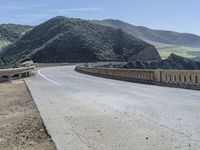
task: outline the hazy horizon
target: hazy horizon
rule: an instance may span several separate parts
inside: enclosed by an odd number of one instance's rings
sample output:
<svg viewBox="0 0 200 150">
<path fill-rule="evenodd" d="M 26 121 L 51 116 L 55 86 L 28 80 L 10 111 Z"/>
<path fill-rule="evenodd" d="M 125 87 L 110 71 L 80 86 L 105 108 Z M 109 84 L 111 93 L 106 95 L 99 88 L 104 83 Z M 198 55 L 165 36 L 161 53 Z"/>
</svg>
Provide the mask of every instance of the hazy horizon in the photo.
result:
<svg viewBox="0 0 200 150">
<path fill-rule="evenodd" d="M 86 0 L 88 1 L 80 0 L 69 1 L 67 0 L 36 0 L 32 1 L 20 0 L 1 0 L 0 4 L 0 24 L 9 23 L 29 25 L 35 26 L 47 20 L 56 16 L 63 16 L 71 18 L 78 18 L 90 20 L 116 19 L 138 26 L 144 26 L 152 29 L 161 30 L 166 30 L 178 32 L 183 33 L 190 33 L 200 35 L 200 30 L 198 27 L 200 26 L 200 22 L 198 18 L 199 11 L 198 6 L 200 6 L 200 1 L 194 0 L 184 2 L 180 0 L 171 0 L 163 2 L 156 0 L 149 1 L 141 0 L 140 1 L 132 0 L 117 1 L 112 0 L 108 1 L 104 0 L 99 1 L 95 0 Z"/>
</svg>

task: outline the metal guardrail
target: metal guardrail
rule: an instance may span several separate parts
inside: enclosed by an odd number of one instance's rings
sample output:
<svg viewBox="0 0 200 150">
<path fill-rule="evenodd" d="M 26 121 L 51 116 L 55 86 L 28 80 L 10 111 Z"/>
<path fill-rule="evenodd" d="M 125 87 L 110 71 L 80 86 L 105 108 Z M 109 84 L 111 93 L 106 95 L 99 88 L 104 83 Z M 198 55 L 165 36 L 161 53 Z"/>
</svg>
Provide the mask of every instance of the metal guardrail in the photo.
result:
<svg viewBox="0 0 200 150">
<path fill-rule="evenodd" d="M 18 68 L 12 68 L 4 69 L 0 69 L 0 77 L 11 77 L 15 75 L 21 76 L 20 75 L 24 77 L 27 76 L 29 76 L 32 71 L 35 70 L 36 66 L 36 64 L 35 64 L 31 61 L 27 61 L 29 62 L 25 62 L 21 64 L 19 64 Z"/>
<path fill-rule="evenodd" d="M 4 69 L 0 69 L 0 76 L 12 76 L 17 74 L 21 74 L 30 72 L 35 69 L 35 66 L 32 66 L 28 67 L 24 67 L 16 68 Z"/>
</svg>

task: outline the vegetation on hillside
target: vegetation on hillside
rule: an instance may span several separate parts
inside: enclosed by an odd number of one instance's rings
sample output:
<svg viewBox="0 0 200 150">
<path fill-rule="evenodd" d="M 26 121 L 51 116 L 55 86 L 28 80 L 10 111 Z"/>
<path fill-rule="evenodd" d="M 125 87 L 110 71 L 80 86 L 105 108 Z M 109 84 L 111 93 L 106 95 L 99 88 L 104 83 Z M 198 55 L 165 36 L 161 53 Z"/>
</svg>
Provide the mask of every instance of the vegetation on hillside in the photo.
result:
<svg viewBox="0 0 200 150">
<path fill-rule="evenodd" d="M 189 57 L 196 57 L 195 53 L 192 54 L 194 55 L 188 54 L 188 52 L 193 51 L 200 51 L 200 36 L 194 35 L 195 34 L 180 33 L 169 31 L 158 30 L 154 30 L 144 27 L 140 26 L 136 26 L 120 21 L 121 20 L 105 19 L 107 20 L 97 21 L 98 20 L 92 21 L 95 23 L 121 29 L 126 32 L 133 35 L 134 36 L 146 41 L 155 46 L 158 50 L 162 58 L 166 58 L 172 53 L 174 53 L 180 56 L 191 58 Z"/>
<path fill-rule="evenodd" d="M 6 40 L 10 42 L 13 42 L 17 40 L 18 39 L 28 31 L 32 29 L 32 27 L 30 26 L 24 25 L 8 24 L 1 24 L 0 27 L 0 40 Z"/>
<path fill-rule="evenodd" d="M 194 61 L 190 59 L 175 55 L 176 54 L 171 54 L 168 58 L 163 60 L 149 61 L 144 62 L 142 61 L 131 61 L 126 63 L 116 64 L 104 65 L 104 67 L 124 68 L 129 69 L 168 69 L 185 70 L 199 70 L 200 68 L 200 62 Z"/>
<path fill-rule="evenodd" d="M 4 40 L 0 40 L 0 52 L 2 49 L 3 48 L 10 44 L 10 41 Z"/>
<path fill-rule="evenodd" d="M 24 25 L 8 24 L 0 24 L 0 52 L 2 48 L 5 47 L 11 43 L 14 42 L 24 35 L 27 31 L 31 30 L 33 28 L 30 26 Z"/>
<path fill-rule="evenodd" d="M 32 30 L 17 41 L 6 48 L 1 53 L 5 60 L 12 63 L 19 61 L 22 58 L 29 57 L 36 62 L 78 62 L 101 61 L 117 60 L 123 61 L 127 61 L 139 59 L 142 60 L 154 60 L 161 59 L 156 49 L 151 45 L 121 30 L 96 24 L 89 21 L 78 19 L 73 19 L 62 17 L 56 17 L 52 19 L 32 29 Z M 136 56 L 140 53 L 139 57 Z"/>
</svg>

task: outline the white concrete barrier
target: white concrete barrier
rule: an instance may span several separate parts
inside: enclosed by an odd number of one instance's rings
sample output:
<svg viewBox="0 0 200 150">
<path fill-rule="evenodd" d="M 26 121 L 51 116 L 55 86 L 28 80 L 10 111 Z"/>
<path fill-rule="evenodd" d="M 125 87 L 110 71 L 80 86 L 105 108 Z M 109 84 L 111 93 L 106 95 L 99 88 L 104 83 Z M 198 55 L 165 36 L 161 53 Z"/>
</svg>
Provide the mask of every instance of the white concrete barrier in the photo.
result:
<svg viewBox="0 0 200 150">
<path fill-rule="evenodd" d="M 76 70 L 85 73 L 93 74 L 93 75 L 117 79 L 129 81 L 144 83 L 156 84 L 159 85 L 179 87 L 193 89 L 200 89 L 200 70 L 172 70 L 152 69 L 130 69 L 110 68 L 90 67 L 80 66 L 76 66 Z"/>
</svg>

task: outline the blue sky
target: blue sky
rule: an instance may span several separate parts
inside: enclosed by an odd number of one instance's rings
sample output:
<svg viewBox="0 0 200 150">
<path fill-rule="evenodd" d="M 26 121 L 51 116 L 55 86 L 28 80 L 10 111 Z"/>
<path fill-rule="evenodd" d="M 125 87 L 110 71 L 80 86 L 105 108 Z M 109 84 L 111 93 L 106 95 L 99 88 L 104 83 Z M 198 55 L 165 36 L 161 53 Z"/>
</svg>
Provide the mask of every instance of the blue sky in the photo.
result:
<svg viewBox="0 0 200 150">
<path fill-rule="evenodd" d="M 200 0 L 0 0 L 0 23 L 13 23 L 35 25 L 39 24 L 53 17 L 60 15 L 68 17 L 72 17 L 86 19 L 105 19 L 110 18 L 119 19 L 130 23 L 136 25 L 146 26 L 155 29 L 171 30 L 181 32 L 185 32 L 192 33 L 200 35 Z"/>
</svg>

